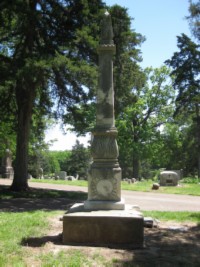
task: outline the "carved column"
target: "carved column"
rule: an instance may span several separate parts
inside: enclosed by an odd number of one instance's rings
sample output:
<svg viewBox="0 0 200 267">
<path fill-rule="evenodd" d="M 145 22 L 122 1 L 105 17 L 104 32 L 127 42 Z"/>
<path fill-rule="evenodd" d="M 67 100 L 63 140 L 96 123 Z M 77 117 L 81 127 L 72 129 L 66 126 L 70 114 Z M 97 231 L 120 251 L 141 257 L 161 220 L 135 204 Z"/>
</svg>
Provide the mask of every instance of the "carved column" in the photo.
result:
<svg viewBox="0 0 200 267">
<path fill-rule="evenodd" d="M 101 38 L 98 50 L 99 58 L 99 87 L 97 93 L 97 103 L 96 126 L 93 132 L 93 138 L 91 150 L 93 159 L 88 175 L 88 199 L 84 205 L 85 209 L 124 209 L 124 204 L 121 200 L 121 169 L 118 163 L 118 148 L 116 139 L 117 135 L 117 129 L 115 128 L 114 107 L 113 71 L 113 61 L 112 59 L 116 49 L 113 40 L 113 32 L 110 14 L 106 11 L 103 18 L 101 28 Z"/>
</svg>

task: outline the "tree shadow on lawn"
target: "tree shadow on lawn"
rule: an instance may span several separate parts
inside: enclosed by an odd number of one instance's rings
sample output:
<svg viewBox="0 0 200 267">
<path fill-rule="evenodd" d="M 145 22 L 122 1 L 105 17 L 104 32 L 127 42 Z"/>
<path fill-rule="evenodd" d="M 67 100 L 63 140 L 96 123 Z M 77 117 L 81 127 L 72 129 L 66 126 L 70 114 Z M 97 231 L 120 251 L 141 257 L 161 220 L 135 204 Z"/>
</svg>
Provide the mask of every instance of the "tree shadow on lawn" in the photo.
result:
<svg viewBox="0 0 200 267">
<path fill-rule="evenodd" d="M 105 247 L 105 251 L 109 249 L 110 251 L 110 260 L 113 260 L 112 266 L 117 266 L 126 267 L 130 266 L 143 267 L 162 267 L 172 267 L 178 267 L 176 266 L 185 267 L 191 266 L 196 267 L 200 266 L 199 250 L 200 252 L 200 226 L 192 226 L 187 228 L 187 230 L 183 231 L 180 229 L 173 230 L 169 228 L 161 228 L 145 229 L 145 247 L 142 249 L 136 249 L 132 250 L 123 248 L 124 249 L 113 249 Z M 62 234 L 58 234 L 56 235 L 52 235 L 34 238 L 23 239 L 20 245 L 31 247 L 38 248 L 42 247 L 49 242 L 53 243 L 55 246 L 59 246 L 61 250 L 64 249 L 64 245 L 62 243 Z M 88 246 L 85 244 L 81 246 Z"/>
<path fill-rule="evenodd" d="M 27 246 L 35 248 L 43 247 L 45 244 L 50 242 L 56 245 L 63 245 L 62 242 L 62 234 L 57 234 L 59 235 L 49 235 L 41 237 L 37 237 L 23 238 L 20 245 L 28 247 Z"/>
<path fill-rule="evenodd" d="M 30 211 L 43 210 L 47 211 L 60 210 L 67 210 L 72 205 L 77 202 L 82 202 L 87 199 L 87 193 L 79 191 L 70 191 L 42 189 L 31 188 L 29 191 L 23 192 L 14 192 L 10 191 L 8 186 L 0 186 L 0 211 L 7 212 L 21 212 Z"/>
<path fill-rule="evenodd" d="M 142 250 L 134 251 L 131 256 L 131 258 L 120 260 L 115 260 L 116 266 L 121 266 L 125 267 L 129 266 L 160 267 L 178 267 L 176 266 L 185 267 L 191 266 L 194 267 L 200 267 L 200 259 L 199 255 L 200 249 L 200 225 L 196 226 L 192 226 L 187 228 L 187 230 L 175 229 L 173 230 L 169 228 L 154 229 L 145 229 L 145 248 Z"/>
</svg>

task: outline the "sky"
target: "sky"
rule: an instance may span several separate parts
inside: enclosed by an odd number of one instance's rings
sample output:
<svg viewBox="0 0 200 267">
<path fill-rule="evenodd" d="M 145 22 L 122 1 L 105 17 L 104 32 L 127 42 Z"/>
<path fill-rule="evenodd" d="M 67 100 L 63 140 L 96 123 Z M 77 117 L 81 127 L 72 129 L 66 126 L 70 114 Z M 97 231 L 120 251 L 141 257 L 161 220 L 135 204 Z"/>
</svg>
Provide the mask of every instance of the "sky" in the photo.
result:
<svg viewBox="0 0 200 267">
<path fill-rule="evenodd" d="M 146 37 L 146 41 L 140 47 L 142 53 L 143 61 L 141 65 L 142 68 L 153 66 L 155 68 L 159 67 L 163 64 L 165 60 L 169 59 L 177 49 L 177 40 L 176 36 L 180 35 L 183 33 L 191 37 L 188 23 L 185 18 L 188 14 L 189 0 L 103 0 L 107 5 L 111 6 L 116 4 L 121 6 L 127 8 L 128 13 L 132 20 L 131 28 L 136 32 L 141 34 Z M 70 150 L 75 143 L 77 138 L 76 138 L 75 134 L 69 132 L 64 135 L 60 129 L 59 123 L 46 132 L 45 142 L 54 139 L 58 139 L 50 148 L 50 150 Z M 85 137 L 78 137 L 79 141 L 86 146 L 88 145 L 88 141 L 90 138 L 89 134 Z"/>
</svg>

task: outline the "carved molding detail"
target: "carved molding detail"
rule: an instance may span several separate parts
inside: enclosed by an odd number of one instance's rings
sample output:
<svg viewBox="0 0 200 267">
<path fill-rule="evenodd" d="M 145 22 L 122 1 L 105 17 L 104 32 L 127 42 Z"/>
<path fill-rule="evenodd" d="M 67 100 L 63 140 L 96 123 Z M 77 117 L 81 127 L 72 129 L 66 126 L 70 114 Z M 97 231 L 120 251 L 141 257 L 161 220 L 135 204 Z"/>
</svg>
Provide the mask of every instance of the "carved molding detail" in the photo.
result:
<svg viewBox="0 0 200 267">
<path fill-rule="evenodd" d="M 92 156 L 95 160 L 95 158 L 104 159 L 115 159 L 119 156 L 118 147 L 116 140 L 114 136 L 99 135 L 95 136 L 94 137 L 91 149 Z"/>
</svg>

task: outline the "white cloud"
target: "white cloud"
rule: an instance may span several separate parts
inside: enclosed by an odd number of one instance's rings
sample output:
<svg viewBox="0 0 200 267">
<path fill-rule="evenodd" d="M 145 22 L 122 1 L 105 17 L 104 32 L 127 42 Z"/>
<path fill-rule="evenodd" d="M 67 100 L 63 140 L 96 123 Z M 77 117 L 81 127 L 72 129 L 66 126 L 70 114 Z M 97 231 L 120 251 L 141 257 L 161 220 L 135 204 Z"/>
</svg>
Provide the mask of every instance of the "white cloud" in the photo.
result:
<svg viewBox="0 0 200 267">
<path fill-rule="evenodd" d="M 84 145 L 86 147 L 88 146 L 88 142 L 90 139 L 90 134 L 86 134 L 88 135 L 82 137 L 78 137 L 73 133 L 68 131 L 67 134 L 63 134 L 62 129 L 61 131 L 60 126 L 61 125 L 57 124 L 56 125 L 52 127 L 48 130 L 46 131 L 45 142 L 48 142 L 52 140 L 56 140 L 50 147 L 49 149 L 52 150 L 71 150 L 74 145 L 75 144 L 77 139 L 78 139 L 80 143 Z"/>
</svg>

